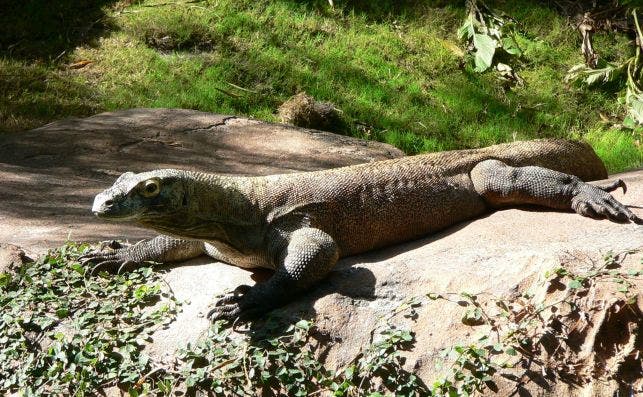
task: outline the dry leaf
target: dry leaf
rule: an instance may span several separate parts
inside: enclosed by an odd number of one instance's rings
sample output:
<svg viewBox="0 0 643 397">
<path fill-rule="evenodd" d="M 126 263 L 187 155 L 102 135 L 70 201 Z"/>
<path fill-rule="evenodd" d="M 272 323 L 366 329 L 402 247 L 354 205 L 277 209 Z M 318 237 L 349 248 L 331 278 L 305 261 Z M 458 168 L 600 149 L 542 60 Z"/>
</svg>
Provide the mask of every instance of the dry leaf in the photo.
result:
<svg viewBox="0 0 643 397">
<path fill-rule="evenodd" d="M 83 60 L 76 62 L 69 65 L 69 68 L 74 69 L 79 69 L 83 68 L 88 65 L 92 63 L 93 63 L 93 61 L 87 60 Z"/>
</svg>

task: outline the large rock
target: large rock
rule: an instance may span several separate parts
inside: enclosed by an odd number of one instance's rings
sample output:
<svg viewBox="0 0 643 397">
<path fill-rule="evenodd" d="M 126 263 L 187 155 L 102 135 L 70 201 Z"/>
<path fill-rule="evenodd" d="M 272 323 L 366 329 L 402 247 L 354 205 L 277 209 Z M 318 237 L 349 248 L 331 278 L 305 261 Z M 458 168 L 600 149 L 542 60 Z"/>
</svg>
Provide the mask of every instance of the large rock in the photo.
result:
<svg viewBox="0 0 643 397">
<path fill-rule="evenodd" d="M 173 167 L 234 174 L 255 175 L 333 167 L 400 156 L 401 152 L 387 145 L 285 126 L 185 110 L 137 109 L 54 123 L 41 128 L 8 137 L 0 147 L 0 175 L 5 183 L 0 195 L 0 218 L 5 226 L 0 233 L 0 241 L 19 244 L 35 253 L 65 240 L 70 232 L 73 240 L 137 239 L 151 234 L 137 228 L 101 223 L 88 213 L 93 195 L 110 184 L 121 172 Z M 575 214 L 536 210 L 509 209 L 454 226 L 438 235 L 343 260 L 322 284 L 281 310 L 285 313 L 294 313 L 316 318 L 319 335 L 323 335 L 326 364 L 341 369 L 371 342 L 372 332 L 407 299 L 429 293 L 482 293 L 479 298 L 494 296 L 522 302 L 520 295 L 529 290 L 535 299 L 548 303 L 567 297 L 566 280 L 545 280 L 545 273 L 562 264 L 581 273 L 609 251 L 618 252 L 643 248 L 643 227 L 588 219 Z M 641 308 L 633 304 L 617 316 L 625 298 L 607 281 L 590 286 L 592 304 L 601 310 L 588 311 L 581 332 L 557 351 L 571 351 L 570 362 L 583 363 L 577 368 L 604 376 L 607 368 L 633 367 L 631 376 L 640 376 L 640 369 L 628 362 L 641 347 Z M 178 299 L 190 301 L 168 329 L 158 331 L 149 349 L 156 358 L 171 356 L 178 346 L 197 339 L 209 325 L 203 315 L 214 295 L 242 284 L 251 284 L 265 275 L 199 258 L 169 269 L 165 277 Z M 428 385 L 441 374 L 433 367 L 440 351 L 458 342 L 469 343 L 480 333 L 490 333 L 489 327 L 462 324 L 463 308 L 446 300 L 427 301 L 417 309 L 417 319 L 395 319 L 416 332 L 415 348 L 407 354 L 406 369 L 416 371 Z M 591 381 L 591 376 L 563 381 L 535 365 L 515 374 L 523 383 L 498 380 L 498 394 L 579 395 L 607 395 L 618 386 Z M 643 194 L 643 170 L 618 175 L 628 183 L 628 193 L 614 192 L 615 197 L 626 204 L 640 205 Z M 622 269 L 640 267 L 641 251 L 627 256 Z M 640 292 L 640 279 L 630 291 Z M 642 217 L 642 208 L 632 207 Z"/>
</svg>

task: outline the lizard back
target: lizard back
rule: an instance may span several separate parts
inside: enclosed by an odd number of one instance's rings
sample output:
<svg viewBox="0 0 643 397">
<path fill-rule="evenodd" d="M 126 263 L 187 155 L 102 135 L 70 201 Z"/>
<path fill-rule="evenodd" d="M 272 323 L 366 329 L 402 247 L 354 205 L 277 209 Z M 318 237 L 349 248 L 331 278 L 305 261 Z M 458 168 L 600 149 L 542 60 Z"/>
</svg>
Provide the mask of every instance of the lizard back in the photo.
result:
<svg viewBox="0 0 643 397">
<path fill-rule="evenodd" d="M 308 216 L 310 224 L 330 234 L 339 245 L 341 255 L 346 256 L 418 238 L 484 213 L 487 209 L 484 201 L 474 189 L 469 173 L 476 164 L 487 159 L 497 159 L 513 166 L 535 165 L 574 175 L 586 181 L 607 178 L 606 168 L 588 144 L 564 140 L 541 140 L 496 145 L 480 149 L 460 150 L 411 156 L 327 170 L 252 178 L 254 190 L 251 195 L 262 209 L 287 223 Z"/>
</svg>

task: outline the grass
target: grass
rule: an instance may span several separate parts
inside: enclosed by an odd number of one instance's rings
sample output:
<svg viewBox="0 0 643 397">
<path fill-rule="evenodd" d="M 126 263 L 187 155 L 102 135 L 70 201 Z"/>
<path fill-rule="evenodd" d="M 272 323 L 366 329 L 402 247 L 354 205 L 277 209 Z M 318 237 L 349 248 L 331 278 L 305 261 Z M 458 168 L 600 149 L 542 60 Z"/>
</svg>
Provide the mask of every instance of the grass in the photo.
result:
<svg viewBox="0 0 643 397">
<path fill-rule="evenodd" d="M 612 172 L 643 166 L 642 132 L 618 128 L 618 121 L 625 114 L 615 92 L 572 90 L 561 82 L 569 66 L 582 62 L 579 37 L 563 16 L 535 1 L 503 2 L 495 5 L 519 21 L 522 32 L 519 39 L 525 55 L 512 64 L 525 81 L 525 87 L 504 88 L 493 72 L 476 74 L 463 58 L 455 32 L 465 14 L 463 3 L 442 1 L 340 1 L 333 10 L 326 1 L 282 0 L 228 0 L 176 3 L 154 0 L 112 2 L 101 0 L 81 8 L 70 1 L 61 15 L 69 15 L 61 22 L 36 12 L 43 26 L 39 32 L 18 33 L 23 27 L 6 20 L 0 31 L 0 76 L 0 89 L 8 94 L 0 98 L 0 132 L 29 128 L 66 116 L 83 116 L 101 111 L 137 107 L 177 107 L 245 115 L 275 122 L 277 106 L 302 89 L 319 100 L 334 102 L 347 120 L 345 134 L 388 142 L 410 153 L 474 147 L 518 139 L 565 137 L 588 139 Z M 617 61 L 631 54 L 627 38 L 617 34 L 597 34 L 596 47 L 607 59 Z M 68 65 L 81 60 L 93 61 L 82 69 L 70 69 Z M 51 35 L 57 23 L 67 35 Z M 27 14 L 27 6 L 16 6 Z"/>
</svg>

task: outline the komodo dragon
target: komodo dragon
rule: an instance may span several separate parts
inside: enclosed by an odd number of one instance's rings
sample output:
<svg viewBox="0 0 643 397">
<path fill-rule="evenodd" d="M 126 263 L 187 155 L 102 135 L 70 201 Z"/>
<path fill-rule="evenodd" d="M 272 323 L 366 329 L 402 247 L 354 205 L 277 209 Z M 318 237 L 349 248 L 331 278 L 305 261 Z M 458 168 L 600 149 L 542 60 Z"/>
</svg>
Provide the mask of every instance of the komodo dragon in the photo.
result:
<svg viewBox="0 0 643 397">
<path fill-rule="evenodd" d="M 320 171 L 253 177 L 235 177 L 171 169 L 158 170 L 136 174 L 128 172 L 120 176 L 112 186 L 96 196 L 92 211 L 100 218 L 117 221 L 130 221 L 165 234 L 150 240 L 109 252 L 93 252 L 82 258 L 100 268 L 117 268 L 146 261 L 166 262 L 181 261 L 206 253 L 217 260 L 245 268 L 260 267 L 274 269 L 275 273 L 268 281 L 251 287 L 243 286 L 219 300 L 208 315 L 212 320 L 252 316 L 283 304 L 326 276 L 339 258 L 418 238 L 497 208 L 523 204 L 532 204 L 560 210 L 573 210 L 582 215 L 616 221 L 641 223 L 641 219 L 607 193 L 625 185 L 620 179 L 600 187 L 582 182 L 607 178 L 606 169 L 589 145 L 568 140 L 541 140 L 501 144 L 485 148 L 425 154 Z"/>
</svg>

